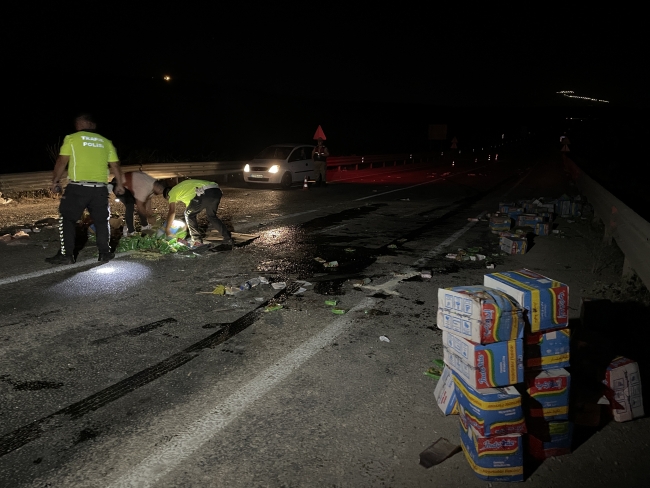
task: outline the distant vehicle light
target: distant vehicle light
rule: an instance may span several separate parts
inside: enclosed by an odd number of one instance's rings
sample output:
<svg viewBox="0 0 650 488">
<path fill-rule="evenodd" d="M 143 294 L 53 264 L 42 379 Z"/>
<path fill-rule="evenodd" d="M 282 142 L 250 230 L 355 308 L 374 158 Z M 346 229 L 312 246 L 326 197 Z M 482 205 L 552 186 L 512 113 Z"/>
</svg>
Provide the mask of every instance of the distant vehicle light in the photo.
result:
<svg viewBox="0 0 650 488">
<path fill-rule="evenodd" d="M 163 79 L 166 81 L 170 81 L 171 79 L 172 78 L 168 75 L 164 75 L 166 76 L 163 76 Z"/>
<path fill-rule="evenodd" d="M 274 165 L 270 167 L 268 171 L 270 172 L 268 173 L 278 173 L 279 169 L 279 167 L 278 165 Z"/>
<path fill-rule="evenodd" d="M 250 166 L 251 165 L 247 164 L 244 166 L 244 170 L 242 171 L 246 172 L 250 172 Z"/>
</svg>

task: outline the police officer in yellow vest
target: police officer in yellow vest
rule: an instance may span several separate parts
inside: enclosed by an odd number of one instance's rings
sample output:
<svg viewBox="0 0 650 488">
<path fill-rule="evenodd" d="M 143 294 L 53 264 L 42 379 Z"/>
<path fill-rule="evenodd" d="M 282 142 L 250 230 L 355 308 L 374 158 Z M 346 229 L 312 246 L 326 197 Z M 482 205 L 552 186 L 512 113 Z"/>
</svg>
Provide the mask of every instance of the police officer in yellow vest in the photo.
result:
<svg viewBox="0 0 650 488">
<path fill-rule="evenodd" d="M 75 246 L 76 223 L 82 216 L 84 209 L 88 209 L 95 226 L 100 262 L 106 262 L 114 257 L 109 245 L 110 233 L 109 222 L 110 214 L 108 198 L 108 186 L 109 165 L 117 182 L 115 193 L 120 195 L 125 192 L 122 185 L 123 177 L 116 151 L 111 141 L 95 132 L 96 125 L 91 115 L 83 114 L 74 119 L 77 132 L 66 136 L 60 150 L 53 173 L 51 188 L 55 192 L 60 191 L 60 182 L 67 165 L 69 182 L 61 199 L 60 208 L 59 229 L 61 240 L 61 250 L 53 257 L 45 260 L 52 264 L 71 264 L 75 262 L 74 250 Z"/>
</svg>

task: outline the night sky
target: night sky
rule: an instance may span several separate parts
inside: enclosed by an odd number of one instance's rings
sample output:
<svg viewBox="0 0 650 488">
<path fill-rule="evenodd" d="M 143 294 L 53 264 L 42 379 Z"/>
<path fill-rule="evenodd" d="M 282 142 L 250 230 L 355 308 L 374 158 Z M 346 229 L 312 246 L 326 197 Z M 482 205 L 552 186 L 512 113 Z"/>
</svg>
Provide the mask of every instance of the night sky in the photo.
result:
<svg viewBox="0 0 650 488">
<path fill-rule="evenodd" d="M 10 82 L 15 136 L 19 150 L 8 159 L 28 157 L 30 166 L 50 164 L 44 147 L 71 131 L 70 118 L 82 109 L 97 114 L 101 132 L 113 139 L 123 160 L 146 151 L 191 158 L 250 158 L 266 144 L 289 141 L 308 142 L 320 122 L 337 152 L 376 152 L 396 150 L 423 143 L 428 123 L 448 123 L 475 110 L 477 124 L 516 108 L 518 115 L 543 108 L 586 104 L 563 98 L 555 92 L 572 89 L 575 94 L 610 101 L 610 107 L 648 108 L 650 101 L 647 91 L 645 34 L 635 13 L 598 10 L 491 8 L 478 11 L 459 5 L 443 8 L 433 4 L 385 8 L 376 3 L 353 7 L 300 3 L 290 8 L 248 3 L 225 7 L 169 6 L 114 8 L 110 5 L 73 7 L 54 4 L 15 15 L 6 34 L 4 71 Z"/>
</svg>

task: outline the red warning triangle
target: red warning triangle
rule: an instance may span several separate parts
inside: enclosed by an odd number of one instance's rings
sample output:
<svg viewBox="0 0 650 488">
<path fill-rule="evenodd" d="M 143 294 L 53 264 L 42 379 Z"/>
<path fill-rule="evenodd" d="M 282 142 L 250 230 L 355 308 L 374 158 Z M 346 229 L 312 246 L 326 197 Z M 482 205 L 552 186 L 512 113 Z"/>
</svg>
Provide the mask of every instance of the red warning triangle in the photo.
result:
<svg viewBox="0 0 650 488">
<path fill-rule="evenodd" d="M 313 138 L 314 140 L 318 140 L 319 138 L 323 140 L 326 140 L 326 137 L 320 125 L 319 125 L 315 133 Z"/>
</svg>

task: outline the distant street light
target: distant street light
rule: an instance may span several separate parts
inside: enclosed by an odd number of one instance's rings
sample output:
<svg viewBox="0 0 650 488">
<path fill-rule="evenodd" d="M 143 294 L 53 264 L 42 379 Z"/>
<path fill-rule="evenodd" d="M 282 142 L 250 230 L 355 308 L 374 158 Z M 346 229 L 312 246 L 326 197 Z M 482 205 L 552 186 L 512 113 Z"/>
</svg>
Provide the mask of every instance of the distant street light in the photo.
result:
<svg viewBox="0 0 650 488">
<path fill-rule="evenodd" d="M 170 81 L 171 79 L 172 78 L 168 75 L 164 75 L 163 78 L 166 81 Z"/>
</svg>

